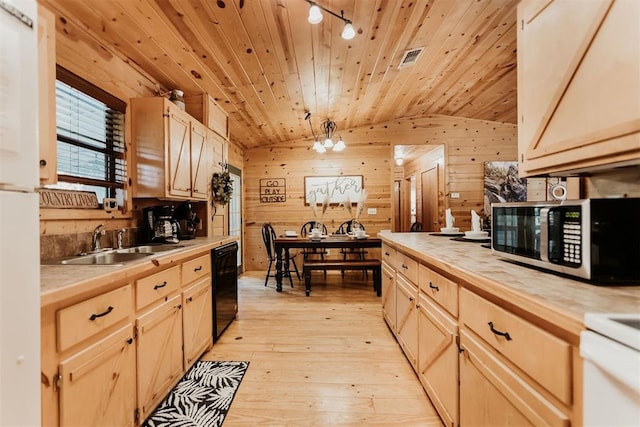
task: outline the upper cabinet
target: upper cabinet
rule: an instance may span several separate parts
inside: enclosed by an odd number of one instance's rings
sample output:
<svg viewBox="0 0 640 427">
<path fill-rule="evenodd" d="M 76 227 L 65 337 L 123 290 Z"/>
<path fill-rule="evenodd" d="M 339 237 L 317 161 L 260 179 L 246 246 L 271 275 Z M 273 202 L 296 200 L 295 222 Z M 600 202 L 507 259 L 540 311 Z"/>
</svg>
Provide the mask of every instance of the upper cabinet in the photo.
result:
<svg viewBox="0 0 640 427">
<path fill-rule="evenodd" d="M 521 176 L 552 175 L 566 175 L 632 164 L 640 164 L 640 51 L 637 44 L 640 39 L 640 2 L 636 0 L 586 0 L 578 2 L 571 0 L 523 0 L 518 7 L 518 146 Z"/>
<path fill-rule="evenodd" d="M 217 103 L 212 97 L 207 94 L 200 94 L 192 96 L 185 97 L 186 111 L 191 115 L 202 123 L 207 127 L 215 132 L 226 140 L 229 139 L 228 115 Z"/>
<path fill-rule="evenodd" d="M 41 184 L 52 184 L 57 182 L 57 161 L 56 146 L 57 142 L 56 127 L 56 101 L 55 97 L 56 71 L 55 26 L 55 15 L 39 3 L 38 8 L 38 94 L 38 112 L 39 150 L 40 180 Z"/>
<path fill-rule="evenodd" d="M 164 97 L 131 99 L 132 117 L 132 134 L 136 154 L 134 159 L 136 178 L 133 188 L 133 197 L 150 197 L 172 199 L 206 200 L 210 165 L 212 160 L 206 129 L 203 125 Z"/>
</svg>

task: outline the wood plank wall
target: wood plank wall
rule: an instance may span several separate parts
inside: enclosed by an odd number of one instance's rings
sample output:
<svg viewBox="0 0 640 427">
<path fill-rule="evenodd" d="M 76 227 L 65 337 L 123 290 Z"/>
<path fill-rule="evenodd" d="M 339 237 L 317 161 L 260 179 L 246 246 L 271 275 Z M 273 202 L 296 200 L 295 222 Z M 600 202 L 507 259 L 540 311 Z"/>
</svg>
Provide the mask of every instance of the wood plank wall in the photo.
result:
<svg viewBox="0 0 640 427">
<path fill-rule="evenodd" d="M 445 145 L 445 168 L 443 193 L 444 208 L 451 207 L 461 228 L 470 229 L 470 209 L 481 211 L 483 204 L 483 186 L 484 162 L 515 160 L 517 152 L 517 130 L 515 125 L 443 116 L 428 116 L 409 118 L 343 131 L 341 131 L 348 148 L 343 152 L 319 154 L 312 150 L 310 141 L 297 141 L 270 147 L 246 150 L 244 163 L 245 213 L 245 265 L 247 270 L 266 270 L 267 258 L 260 231 L 263 222 L 271 222 L 278 234 L 287 229 L 298 230 L 303 222 L 312 219 L 311 209 L 303 203 L 304 177 L 318 175 L 363 175 L 365 188 L 370 192 L 367 207 L 376 207 L 377 215 L 362 215 L 369 234 L 392 228 L 392 186 L 394 178 L 399 175 L 393 161 L 393 145 L 415 145 L 420 144 Z M 286 178 L 287 201 L 283 203 L 259 203 L 259 178 Z M 349 217 L 342 208 L 333 205 L 323 220 L 331 231 Z M 460 198 L 451 200 L 448 196 L 452 192 L 460 192 Z"/>
<path fill-rule="evenodd" d="M 156 80 L 151 77 L 134 62 L 115 54 L 112 46 L 85 30 L 82 24 L 66 18 L 64 7 L 69 5 L 59 2 L 50 2 L 46 0 L 39 0 L 42 4 L 52 10 L 56 15 L 56 63 L 129 104 L 130 98 L 153 96 L 159 91 L 163 92 L 167 90 Z M 128 213 L 113 212 L 109 215 L 103 212 L 80 210 L 49 210 L 41 211 L 40 232 L 41 236 L 50 236 L 89 233 L 100 223 L 105 223 L 106 230 L 115 230 L 123 228 L 135 228 L 139 226 L 139 215 Z M 242 149 L 232 143 L 228 155 L 229 162 L 242 170 L 243 154 Z M 223 233 L 226 229 L 226 216 L 227 210 L 225 206 L 214 219 L 213 224 L 216 232 Z M 145 206 L 165 203 L 154 199 L 133 201 L 130 197 L 127 203 L 129 209 L 141 210 Z M 128 112 L 125 119 L 127 123 L 126 134 L 128 156 L 134 152 L 130 135 L 131 116 Z M 202 219 L 210 214 L 204 201 L 193 205 Z"/>
</svg>

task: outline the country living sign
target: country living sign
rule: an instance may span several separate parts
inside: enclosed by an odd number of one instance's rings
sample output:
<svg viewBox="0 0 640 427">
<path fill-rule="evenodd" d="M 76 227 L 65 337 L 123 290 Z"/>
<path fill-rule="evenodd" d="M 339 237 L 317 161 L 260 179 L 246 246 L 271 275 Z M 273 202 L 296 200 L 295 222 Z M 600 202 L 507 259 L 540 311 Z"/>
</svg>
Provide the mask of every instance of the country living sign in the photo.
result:
<svg viewBox="0 0 640 427">
<path fill-rule="evenodd" d="M 286 201 L 286 178 L 270 178 L 268 179 L 260 179 L 260 203 L 278 203 Z"/>
<path fill-rule="evenodd" d="M 75 191 L 52 189 L 38 189 L 39 197 L 39 204 L 41 208 L 75 209 L 94 209 L 99 208 L 97 197 L 94 192 Z"/>
</svg>

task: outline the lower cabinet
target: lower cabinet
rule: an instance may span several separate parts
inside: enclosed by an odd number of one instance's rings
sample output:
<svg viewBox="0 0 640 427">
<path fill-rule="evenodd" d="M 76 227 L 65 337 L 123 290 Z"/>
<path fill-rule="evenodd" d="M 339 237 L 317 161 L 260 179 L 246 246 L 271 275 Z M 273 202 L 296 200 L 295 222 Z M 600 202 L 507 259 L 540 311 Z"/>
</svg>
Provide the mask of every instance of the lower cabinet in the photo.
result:
<svg viewBox="0 0 640 427">
<path fill-rule="evenodd" d="M 457 341 L 458 327 L 457 322 L 448 315 L 425 295 L 419 294 L 418 323 L 418 376 L 432 402 L 436 408 L 446 426 L 458 426 L 458 348 Z"/>
<path fill-rule="evenodd" d="M 396 337 L 412 366 L 417 370 L 418 342 L 418 318 L 417 303 L 418 291 L 417 287 L 406 279 L 402 275 L 398 274 L 396 281 L 397 310 L 396 314 L 397 318 L 397 332 Z"/>
<path fill-rule="evenodd" d="M 526 426 L 570 426 L 571 422 L 570 417 L 556 407 L 540 393 L 511 369 L 465 330 L 461 330 L 460 382 L 460 425 L 495 426 L 503 425 Z"/>
<path fill-rule="evenodd" d="M 59 367 L 60 383 L 60 425 L 67 426 L 135 426 L 135 404 L 136 382 L 135 349 L 132 324 L 128 324 L 80 352 L 62 361 Z M 49 425 L 46 419 L 42 425 Z"/>
<path fill-rule="evenodd" d="M 197 257 L 182 261 L 179 257 L 166 264 L 170 267 L 139 274 L 133 282 L 106 284 L 103 279 L 95 284 L 109 289 L 97 291 L 86 297 L 47 305 L 41 311 L 42 423 L 47 426 L 133 426 L 141 424 L 165 397 L 184 374 L 213 343 L 211 268 L 209 250 Z"/>
<path fill-rule="evenodd" d="M 396 333 L 396 292 L 395 271 L 388 266 L 384 261 L 382 264 L 382 310 L 384 318 L 392 332 Z"/>
<path fill-rule="evenodd" d="M 383 260 L 383 285 L 382 312 L 407 358 L 415 370 L 424 388 L 445 426 L 568 426 L 580 424 L 581 403 L 578 391 L 581 379 L 574 374 L 580 371 L 577 348 L 529 319 L 515 313 L 486 294 L 482 296 L 457 282 L 454 276 L 442 274 L 386 243 L 385 252 L 395 254 L 395 270 Z M 418 287 L 414 282 L 417 272 Z"/>
<path fill-rule="evenodd" d="M 181 376 L 183 372 L 182 333 L 182 303 L 180 295 L 176 295 L 139 317 L 136 322 L 138 334 L 137 355 L 138 405 L 140 412 L 140 419 L 144 420 L 164 397 L 167 391 Z"/>
<path fill-rule="evenodd" d="M 212 343 L 213 330 L 212 307 L 212 293 L 210 276 L 208 276 L 185 289 L 182 294 L 183 314 L 183 322 L 184 362 L 185 370 L 187 370 Z"/>
</svg>

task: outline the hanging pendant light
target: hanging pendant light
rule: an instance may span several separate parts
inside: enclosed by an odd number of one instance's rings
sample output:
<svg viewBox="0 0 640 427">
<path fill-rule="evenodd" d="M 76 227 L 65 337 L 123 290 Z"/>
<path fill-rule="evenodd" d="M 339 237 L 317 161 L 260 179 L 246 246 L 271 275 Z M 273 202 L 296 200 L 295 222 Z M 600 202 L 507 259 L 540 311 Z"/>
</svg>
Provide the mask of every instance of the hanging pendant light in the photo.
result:
<svg viewBox="0 0 640 427">
<path fill-rule="evenodd" d="M 320 7 L 315 4 L 312 4 L 309 10 L 308 21 L 311 24 L 316 24 L 320 23 L 323 19 L 323 16 Z"/>
<path fill-rule="evenodd" d="M 324 139 L 324 141 L 320 142 L 315 132 L 311 123 L 311 113 L 306 111 L 305 120 L 309 120 L 309 125 L 314 141 L 312 148 L 319 153 L 324 153 L 329 149 L 339 152 L 344 150 L 346 146 L 341 136 L 338 137 L 338 141 L 334 143 L 333 136 L 338 127 L 335 122 L 328 119 L 322 122 L 321 127 Z"/>
<path fill-rule="evenodd" d="M 308 22 L 312 24 L 316 24 L 320 23 L 323 19 L 322 11 L 323 11 L 342 20 L 345 24 L 341 33 L 341 37 L 346 40 L 354 39 L 356 33 L 351 20 L 344 18 L 344 12 L 342 9 L 340 15 L 331 11 L 320 5 L 319 5 L 312 0 L 306 0 L 310 5 L 309 13 L 308 18 Z"/>
</svg>

